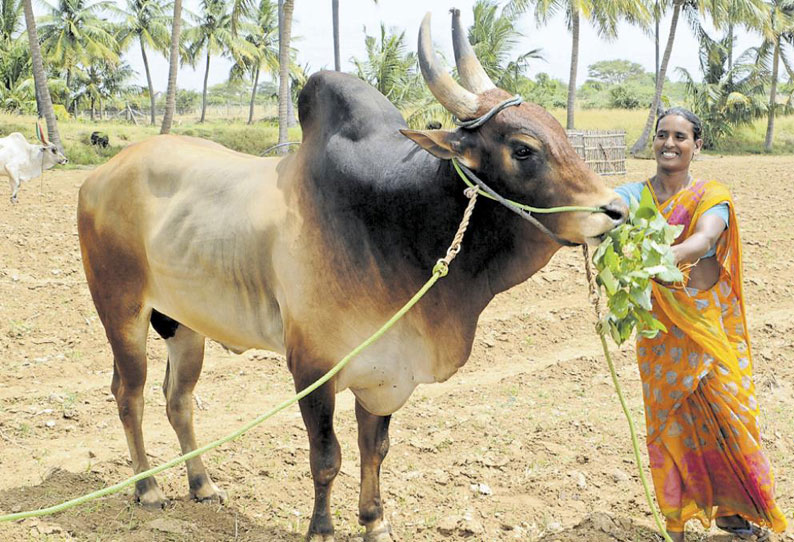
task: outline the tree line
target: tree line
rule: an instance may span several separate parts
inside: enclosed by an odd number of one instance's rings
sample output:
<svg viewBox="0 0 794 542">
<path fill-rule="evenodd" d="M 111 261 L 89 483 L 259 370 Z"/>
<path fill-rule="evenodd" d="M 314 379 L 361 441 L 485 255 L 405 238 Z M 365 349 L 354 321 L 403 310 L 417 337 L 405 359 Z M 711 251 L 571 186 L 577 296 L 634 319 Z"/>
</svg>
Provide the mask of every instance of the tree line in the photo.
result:
<svg viewBox="0 0 794 542">
<path fill-rule="evenodd" d="M 791 53 L 794 42 L 794 0 L 478 0 L 473 7 L 474 20 L 467 35 L 490 78 L 500 87 L 543 105 L 564 106 L 567 110 L 566 128 L 575 128 L 576 96 L 599 91 L 599 84 L 609 87 L 613 104 L 625 107 L 648 106 L 648 115 L 642 134 L 630 149 L 636 154 L 646 148 L 654 120 L 662 107 L 671 53 L 681 20 L 698 37 L 701 80 L 681 69 L 688 105 L 706 121 L 712 142 L 729 135 L 734 126 L 767 116 L 766 149 L 771 151 L 776 113 L 791 111 L 791 84 L 782 89 L 789 95 L 780 99 L 780 79 L 794 75 Z M 123 57 L 133 47 L 140 48 L 148 87 L 150 123 L 157 123 L 154 87 L 148 57 L 155 53 L 169 57 L 169 73 L 161 133 L 169 133 L 177 100 L 177 67 L 183 63 L 205 68 L 200 123 L 205 120 L 208 90 L 207 83 L 213 57 L 224 56 L 233 61 L 228 79 L 251 83 L 249 122 L 253 121 L 253 108 L 263 74 L 278 82 L 279 142 L 284 142 L 295 94 L 305 81 L 306 69 L 296 64 L 296 50 L 290 46 L 294 0 L 202 0 L 197 13 L 182 10 L 181 0 L 123 0 L 123 5 L 107 0 L 57 0 L 43 17 L 34 20 L 31 0 L 0 0 L 0 109 L 28 111 L 33 101 L 40 116 L 46 117 L 49 139 L 59 144 L 56 109 L 65 113 L 100 110 L 111 100 L 131 93 L 129 82 L 134 73 Z M 423 86 L 414 54 L 405 43 L 405 32 L 381 26 L 373 37 L 365 33 L 366 57 L 352 59 L 356 75 L 372 84 L 406 113 L 409 123 L 420 124 L 446 115 Z M 646 74 L 640 69 L 619 81 L 594 76 L 578 89 L 577 80 L 581 21 L 588 20 L 603 40 L 615 40 L 620 21 L 641 26 L 652 38 L 657 66 L 652 76 L 650 95 L 627 83 L 640 81 Z M 562 13 L 571 39 L 570 72 L 566 93 L 563 84 L 542 73 L 531 79 L 527 68 L 544 59 L 542 49 L 517 51 L 526 14 L 542 25 Z M 335 69 L 341 70 L 341 43 L 338 20 L 351 3 L 332 0 L 333 55 Z M 736 28 L 743 27 L 758 38 L 758 45 L 740 53 L 734 50 Z M 660 21 L 669 13 L 671 23 L 664 41 Z M 718 35 L 705 30 L 708 22 Z"/>
</svg>

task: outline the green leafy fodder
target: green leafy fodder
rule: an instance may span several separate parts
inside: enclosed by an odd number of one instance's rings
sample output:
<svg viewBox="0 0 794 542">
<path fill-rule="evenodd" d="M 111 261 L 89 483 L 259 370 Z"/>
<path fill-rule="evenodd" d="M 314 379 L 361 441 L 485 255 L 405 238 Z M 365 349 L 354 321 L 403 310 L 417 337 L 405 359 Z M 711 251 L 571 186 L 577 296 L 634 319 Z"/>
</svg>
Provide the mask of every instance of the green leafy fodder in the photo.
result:
<svg viewBox="0 0 794 542">
<path fill-rule="evenodd" d="M 597 272 L 596 281 L 606 293 L 608 311 L 599 323 L 600 330 L 608 331 L 615 343 L 620 345 L 630 337 L 634 329 L 642 336 L 653 338 L 661 331 L 667 331 L 664 325 L 653 317 L 651 310 L 651 280 L 667 283 L 678 283 L 683 281 L 683 273 L 676 267 L 670 245 L 682 231 L 683 226 L 671 226 L 658 211 L 649 192 L 644 189 L 641 201 L 631 200 L 628 220 L 622 225 L 610 231 L 594 253 L 593 262 Z"/>
</svg>

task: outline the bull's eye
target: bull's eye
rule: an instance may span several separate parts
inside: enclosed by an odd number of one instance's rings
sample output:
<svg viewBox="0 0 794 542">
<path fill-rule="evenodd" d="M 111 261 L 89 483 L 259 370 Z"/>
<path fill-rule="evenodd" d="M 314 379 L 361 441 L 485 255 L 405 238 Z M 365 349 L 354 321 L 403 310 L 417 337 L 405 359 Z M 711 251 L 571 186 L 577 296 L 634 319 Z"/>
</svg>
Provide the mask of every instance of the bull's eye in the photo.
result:
<svg viewBox="0 0 794 542">
<path fill-rule="evenodd" d="M 51 153 L 55 154 L 56 150 L 55 152 L 55 149 L 50 149 L 51 151 Z"/>
<path fill-rule="evenodd" d="M 529 158 L 533 155 L 535 151 L 531 147 L 524 145 L 520 145 L 514 150 L 513 155 L 515 159 L 521 160 L 525 160 Z"/>
</svg>

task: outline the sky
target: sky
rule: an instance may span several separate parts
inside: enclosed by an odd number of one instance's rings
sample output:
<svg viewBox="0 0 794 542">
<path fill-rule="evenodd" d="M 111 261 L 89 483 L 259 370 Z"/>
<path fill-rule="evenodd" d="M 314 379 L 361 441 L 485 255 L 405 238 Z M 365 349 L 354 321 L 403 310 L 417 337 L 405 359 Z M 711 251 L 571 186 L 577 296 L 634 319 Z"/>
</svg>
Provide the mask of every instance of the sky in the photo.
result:
<svg viewBox="0 0 794 542">
<path fill-rule="evenodd" d="M 351 57 L 365 58 L 364 29 L 371 35 L 377 35 L 382 21 L 387 27 L 405 31 L 407 45 L 415 51 L 418 31 L 422 19 L 429 10 L 432 15 L 431 34 L 437 47 L 447 58 L 452 59 L 449 9 L 457 6 L 461 11 L 463 25 L 469 26 L 473 21 L 472 7 L 476 0 L 378 0 L 339 0 L 342 71 L 355 71 Z M 333 49 L 331 15 L 331 0 L 295 0 L 292 44 L 298 50 L 297 59 L 300 65 L 308 64 L 311 72 L 323 69 L 333 69 Z M 653 71 L 655 61 L 653 40 L 638 28 L 622 23 L 616 40 L 609 42 L 599 38 L 588 22 L 581 26 L 577 85 L 586 81 L 588 66 L 600 60 L 624 59 L 641 64 L 648 71 Z M 533 77 L 542 71 L 567 83 L 570 68 L 571 38 L 562 16 L 557 16 L 542 28 L 537 28 L 531 13 L 520 18 L 519 29 L 524 36 L 514 51 L 515 55 L 540 47 L 546 61 L 537 60 L 530 65 L 529 76 Z M 697 42 L 682 18 L 679 22 L 667 77 L 677 81 L 676 67 L 683 67 L 699 80 Z M 178 82 L 179 88 L 202 89 L 204 66 L 201 62 L 196 70 L 186 66 L 179 69 Z M 167 84 L 167 59 L 150 53 L 149 57 L 155 91 L 165 91 Z M 231 62 L 218 57 L 212 59 L 208 85 L 226 82 Z M 146 81 L 139 47 L 133 47 L 127 54 L 127 60 L 138 73 L 137 84 L 145 85 Z M 759 43 L 761 38 L 739 29 L 735 51 L 740 52 Z M 671 18 L 669 14 L 662 22 L 662 50 L 666 41 Z M 185 7 L 197 13 L 198 0 L 185 0 Z"/>
</svg>

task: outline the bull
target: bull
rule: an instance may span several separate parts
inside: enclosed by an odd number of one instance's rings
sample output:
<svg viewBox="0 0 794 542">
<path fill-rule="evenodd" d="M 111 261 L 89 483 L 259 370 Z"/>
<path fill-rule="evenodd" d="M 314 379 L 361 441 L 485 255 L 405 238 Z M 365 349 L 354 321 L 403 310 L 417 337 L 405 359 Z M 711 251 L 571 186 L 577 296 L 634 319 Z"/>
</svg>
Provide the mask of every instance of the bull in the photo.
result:
<svg viewBox="0 0 794 542">
<path fill-rule="evenodd" d="M 108 135 L 98 131 L 95 131 L 90 134 L 90 141 L 91 145 L 102 148 L 107 148 L 109 144 L 109 137 Z"/>
<path fill-rule="evenodd" d="M 578 157 L 558 122 L 544 108 L 526 103 L 501 110 L 479 128 L 411 131 L 396 108 L 382 95 L 359 79 L 336 72 L 319 72 L 310 78 L 298 98 L 303 140 L 297 152 L 283 159 L 259 158 L 235 152 L 213 143 L 189 137 L 159 136 L 131 146 L 91 174 L 80 189 L 78 215 L 79 237 L 88 286 L 112 348 L 114 369 L 111 385 L 136 474 L 149 468 L 141 426 L 146 370 L 146 340 L 149 324 L 166 340 L 168 356 L 163 386 L 167 415 L 184 453 L 196 449 L 191 395 L 202 368 L 206 336 L 237 352 L 256 347 L 284 353 L 297 390 L 305 389 L 388 319 L 422 285 L 451 240 L 466 205 L 465 186 L 449 161 L 453 157 L 506 197 L 537 206 L 582 205 L 600 210 L 543 216 L 542 224 L 553 236 L 489 200 L 475 208 L 462 249 L 449 274 L 380 340 L 365 350 L 332 379 L 299 402 L 309 441 L 315 503 L 306 539 L 328 542 L 334 539 L 330 500 L 331 487 L 341 465 L 341 450 L 332 425 L 336 393 L 349 388 L 354 393 L 361 467 L 359 518 L 368 541 L 392 541 L 380 494 L 380 466 L 389 449 L 388 422 L 419 384 L 445 381 L 469 358 L 479 315 L 494 295 L 524 281 L 547 263 L 560 246 L 557 240 L 578 244 L 597 238 L 625 219 L 626 207 Z M 424 79 L 439 102 L 460 120 L 480 117 L 510 96 L 494 86 L 479 64 L 454 11 L 453 40 L 462 87 L 441 68 L 432 47 L 428 13 L 419 33 L 419 62 Z M 186 462 L 190 494 L 196 501 L 225 500 L 226 494 L 213 483 L 199 456 Z M 135 496 L 144 505 L 161 507 L 167 500 L 153 476 L 137 482 Z"/>
<path fill-rule="evenodd" d="M 53 143 L 50 143 L 39 129 L 40 144 L 30 144 L 21 133 L 15 132 L 0 139 L 0 175 L 8 177 L 11 190 L 11 202 L 15 204 L 18 200 L 18 193 L 21 183 L 28 181 L 42 175 L 44 171 L 60 164 L 66 164 L 68 160 Z"/>
</svg>

